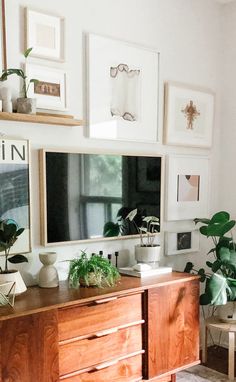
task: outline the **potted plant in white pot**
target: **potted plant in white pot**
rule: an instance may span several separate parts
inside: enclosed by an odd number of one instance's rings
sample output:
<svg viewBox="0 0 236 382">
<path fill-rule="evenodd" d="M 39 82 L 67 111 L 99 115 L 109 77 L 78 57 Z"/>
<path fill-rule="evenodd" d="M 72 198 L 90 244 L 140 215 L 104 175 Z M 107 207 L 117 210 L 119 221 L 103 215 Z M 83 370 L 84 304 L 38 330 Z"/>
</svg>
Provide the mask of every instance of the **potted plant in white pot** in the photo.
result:
<svg viewBox="0 0 236 382">
<path fill-rule="evenodd" d="M 22 79 L 23 84 L 21 94 L 22 92 L 22 97 L 18 98 L 17 99 L 17 112 L 19 113 L 30 114 L 36 114 L 36 99 L 34 98 L 28 98 L 28 95 L 27 97 L 29 87 L 32 83 L 36 83 L 39 81 L 36 79 L 30 79 L 28 80 L 26 75 L 23 69 L 9 68 L 11 69 L 4 69 L 0 78 L 0 81 L 6 81 L 8 77 L 14 74 L 18 76 Z M 26 59 L 27 59 L 31 52 L 33 48 L 28 48 L 23 54 L 25 58 Z"/>
<path fill-rule="evenodd" d="M 25 262 L 29 262 L 27 258 L 21 254 L 11 255 L 10 252 L 11 248 L 17 240 L 19 236 L 24 232 L 24 228 L 19 228 L 16 222 L 10 218 L 6 220 L 0 220 L 0 252 L 4 252 L 5 260 L 5 264 L 4 268 L 0 267 L 0 283 L 3 283 L 13 281 L 16 283 L 15 291 L 15 295 L 23 293 L 27 289 L 19 271 L 17 270 L 8 270 L 8 262 L 13 264 Z"/>
<path fill-rule="evenodd" d="M 137 208 L 129 213 L 126 218 L 127 219 L 134 224 L 135 227 L 140 236 L 140 244 L 135 246 L 135 258 L 138 263 L 146 263 L 154 267 L 158 266 L 160 259 L 160 245 L 155 243 L 156 232 L 158 234 L 158 227 L 160 226 L 159 222 L 159 218 L 155 216 L 142 216 L 142 225 L 139 227 L 135 221 L 135 217 L 137 216 L 138 212 Z"/>
</svg>

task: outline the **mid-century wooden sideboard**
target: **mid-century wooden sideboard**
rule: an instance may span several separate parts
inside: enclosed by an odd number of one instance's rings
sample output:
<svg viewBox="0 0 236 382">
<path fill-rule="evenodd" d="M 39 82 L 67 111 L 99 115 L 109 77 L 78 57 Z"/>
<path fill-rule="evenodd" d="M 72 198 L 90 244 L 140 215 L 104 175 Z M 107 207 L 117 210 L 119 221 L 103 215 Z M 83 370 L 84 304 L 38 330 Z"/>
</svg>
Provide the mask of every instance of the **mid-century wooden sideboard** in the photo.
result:
<svg viewBox="0 0 236 382">
<path fill-rule="evenodd" d="M 0 307 L 0 382 L 54 382 L 58 381 L 71 382 L 134 382 L 147 380 L 164 382 L 174 381 L 176 372 L 199 363 L 199 281 L 196 276 L 174 272 L 169 274 L 143 279 L 123 276 L 117 287 L 100 289 L 96 288 L 88 288 L 70 289 L 66 281 L 60 283 L 59 288 L 43 289 L 36 287 L 28 288 L 27 292 L 17 297 L 14 308 L 8 306 Z"/>
</svg>

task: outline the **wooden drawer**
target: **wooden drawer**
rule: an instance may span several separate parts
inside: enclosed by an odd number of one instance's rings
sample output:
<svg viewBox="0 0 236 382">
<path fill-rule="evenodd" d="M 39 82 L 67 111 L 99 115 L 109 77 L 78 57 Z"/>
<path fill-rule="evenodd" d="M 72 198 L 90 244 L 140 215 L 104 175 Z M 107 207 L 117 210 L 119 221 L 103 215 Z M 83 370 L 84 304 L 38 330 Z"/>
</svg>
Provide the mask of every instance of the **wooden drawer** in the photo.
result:
<svg viewBox="0 0 236 382">
<path fill-rule="evenodd" d="M 121 360 L 114 364 L 100 370 L 86 371 L 80 374 L 76 375 L 71 375 L 67 377 L 60 377 L 60 381 L 67 382 L 128 382 L 136 382 L 142 380 L 142 355 L 137 355 Z"/>
<path fill-rule="evenodd" d="M 141 325 L 136 325 L 124 329 L 118 330 L 110 334 L 99 337 L 94 336 L 92 337 L 60 345 L 59 350 L 59 364 L 60 376 L 74 371 L 79 370 L 116 358 L 140 351 L 142 347 Z"/>
<path fill-rule="evenodd" d="M 81 306 L 73 306 L 69 308 L 65 308 L 59 309 L 58 315 L 59 327 L 59 339 L 60 341 L 93 333 L 103 330 L 128 324 L 136 321 L 140 321 L 142 317 L 141 300 L 141 294 L 135 294 L 124 297 L 100 300 L 95 301 L 89 305 Z"/>
</svg>

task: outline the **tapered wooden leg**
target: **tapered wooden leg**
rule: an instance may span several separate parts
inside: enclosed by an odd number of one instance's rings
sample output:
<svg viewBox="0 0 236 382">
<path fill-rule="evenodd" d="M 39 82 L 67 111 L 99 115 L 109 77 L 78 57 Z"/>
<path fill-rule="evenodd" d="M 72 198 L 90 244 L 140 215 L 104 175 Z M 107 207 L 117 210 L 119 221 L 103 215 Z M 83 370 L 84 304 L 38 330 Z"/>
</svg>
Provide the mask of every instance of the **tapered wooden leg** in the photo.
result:
<svg viewBox="0 0 236 382">
<path fill-rule="evenodd" d="M 229 332 L 229 342 L 228 359 L 228 376 L 230 381 L 233 381 L 234 379 L 234 352 L 235 340 L 235 336 L 234 332 Z"/>
<path fill-rule="evenodd" d="M 204 322 L 204 327 L 202 333 L 202 363 L 206 364 L 207 360 L 207 341 L 208 329 L 205 323 Z"/>
<path fill-rule="evenodd" d="M 176 382 L 176 374 L 172 374 L 171 377 L 171 382 Z"/>
</svg>

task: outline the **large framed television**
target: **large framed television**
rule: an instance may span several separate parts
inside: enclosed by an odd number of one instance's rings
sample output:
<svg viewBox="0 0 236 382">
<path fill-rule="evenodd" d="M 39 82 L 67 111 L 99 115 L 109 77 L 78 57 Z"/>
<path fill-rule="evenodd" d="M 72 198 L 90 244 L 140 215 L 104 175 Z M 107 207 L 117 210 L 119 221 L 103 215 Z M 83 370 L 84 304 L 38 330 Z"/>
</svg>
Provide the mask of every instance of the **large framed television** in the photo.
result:
<svg viewBox="0 0 236 382">
<path fill-rule="evenodd" d="M 51 150 L 40 150 L 39 154 L 40 158 L 41 215 L 41 241 L 43 245 L 62 244 L 86 240 L 95 241 L 120 238 L 130 238 L 130 236 L 139 234 L 133 224 L 128 224 L 125 218 L 130 211 L 136 208 L 138 209 L 137 220 L 143 216 L 161 216 L 162 165 L 162 156 L 153 156 L 108 154 L 81 152 L 77 153 Z M 108 233 L 105 228 L 110 221 L 119 228 L 114 235 L 110 232 Z"/>
</svg>

